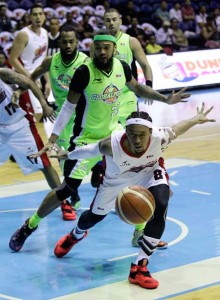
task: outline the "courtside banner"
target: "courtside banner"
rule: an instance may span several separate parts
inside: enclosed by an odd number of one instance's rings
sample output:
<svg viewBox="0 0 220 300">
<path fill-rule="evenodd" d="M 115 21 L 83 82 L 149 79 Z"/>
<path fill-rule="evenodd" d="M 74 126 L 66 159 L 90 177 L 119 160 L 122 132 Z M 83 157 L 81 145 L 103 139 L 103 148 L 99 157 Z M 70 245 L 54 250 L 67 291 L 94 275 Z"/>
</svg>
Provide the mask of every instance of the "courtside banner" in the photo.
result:
<svg viewBox="0 0 220 300">
<path fill-rule="evenodd" d="M 210 86 L 208 85 L 220 84 L 220 49 L 214 49 L 210 50 L 191 51 L 175 53 L 171 56 L 167 56 L 166 54 L 146 55 L 153 72 L 153 88 L 156 90 L 167 90 L 185 87 Z M 138 81 L 142 83 L 146 83 L 140 66 L 136 61 L 138 70 Z"/>
</svg>

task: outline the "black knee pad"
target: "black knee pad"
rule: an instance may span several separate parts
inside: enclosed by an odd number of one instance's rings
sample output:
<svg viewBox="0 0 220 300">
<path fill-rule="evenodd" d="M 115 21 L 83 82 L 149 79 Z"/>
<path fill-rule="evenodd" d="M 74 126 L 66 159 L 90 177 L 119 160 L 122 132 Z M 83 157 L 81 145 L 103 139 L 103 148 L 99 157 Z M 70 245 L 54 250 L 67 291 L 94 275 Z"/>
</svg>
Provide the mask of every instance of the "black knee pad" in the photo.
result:
<svg viewBox="0 0 220 300">
<path fill-rule="evenodd" d="M 83 230 L 86 230 L 92 227 L 97 223 L 101 221 L 105 218 L 106 215 L 98 215 L 93 213 L 89 210 L 86 210 L 88 211 L 83 212 L 80 217 L 78 223 L 78 227 Z"/>
<path fill-rule="evenodd" d="M 78 188 L 82 181 L 83 180 L 78 179 L 74 179 L 72 178 L 66 177 L 63 182 L 56 190 L 56 194 L 59 200 L 61 201 L 65 200 L 65 199 L 70 197 L 73 193 L 77 191 Z"/>
</svg>

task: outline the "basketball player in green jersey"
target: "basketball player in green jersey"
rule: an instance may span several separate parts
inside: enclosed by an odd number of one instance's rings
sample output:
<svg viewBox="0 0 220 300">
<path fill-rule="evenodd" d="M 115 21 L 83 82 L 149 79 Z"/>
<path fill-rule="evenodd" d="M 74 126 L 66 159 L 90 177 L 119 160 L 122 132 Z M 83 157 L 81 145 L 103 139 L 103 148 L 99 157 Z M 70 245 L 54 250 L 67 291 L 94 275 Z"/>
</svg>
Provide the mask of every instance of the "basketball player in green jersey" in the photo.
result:
<svg viewBox="0 0 220 300">
<path fill-rule="evenodd" d="M 146 81 L 146 85 L 152 86 L 152 82 L 153 78 L 152 71 L 145 54 L 140 43 L 136 38 L 129 35 L 120 31 L 120 27 L 122 22 L 119 12 L 115 8 L 110 8 L 105 11 L 104 16 L 104 24 L 108 32 L 116 38 L 116 42 L 117 48 L 116 47 L 115 57 L 126 62 L 130 66 L 130 68 L 134 57 L 141 66 Z M 134 92 L 130 91 L 126 85 L 120 98 L 119 119 L 124 128 L 127 116 L 132 112 L 137 110 L 137 103 L 138 99 Z M 133 234 L 132 245 L 135 247 L 139 247 L 138 240 L 140 236 L 142 236 L 145 225 L 145 223 L 136 226 Z M 93 171 L 91 181 L 92 182 L 93 178 L 99 177 L 97 173 L 101 171 L 100 163 L 93 168 Z M 167 245 L 167 243 L 160 241 L 159 246 L 163 247 Z M 91 57 L 93 54 L 93 48 L 91 48 Z M 129 99 L 129 101 L 126 100 Z"/>
<path fill-rule="evenodd" d="M 31 76 L 33 82 L 47 72 L 49 72 L 51 87 L 56 107 L 56 116 L 59 113 L 67 97 L 68 92 L 71 79 L 76 69 L 87 59 L 89 59 L 87 55 L 77 50 L 78 41 L 75 29 L 71 26 L 66 25 L 60 28 L 59 43 L 60 51 L 52 55 L 45 58 L 40 66 L 35 69 Z M 74 122 L 75 114 L 73 114 L 70 119 L 68 123 L 59 136 L 57 143 L 60 148 L 67 150 L 69 146 L 69 141 L 72 134 L 73 126 Z M 71 197 L 71 204 L 76 210 L 80 204 L 80 200 L 77 190 Z M 66 211 L 64 209 L 63 213 Z"/>
<path fill-rule="evenodd" d="M 185 88 L 176 93 L 173 92 L 167 97 L 152 89 L 151 87 L 138 83 L 132 75 L 131 70 L 128 64 L 113 57 L 116 47 L 116 39 L 112 35 L 106 34 L 99 34 L 94 36 L 95 52 L 94 59 L 89 60 L 82 64 L 75 72 L 72 78 L 69 88 L 69 93 L 55 122 L 52 133 L 46 146 L 39 152 L 31 156 L 31 158 L 37 157 L 46 151 L 53 152 L 57 152 L 58 147 L 55 143 L 68 122 L 73 113 L 76 111 L 73 133 L 68 150 L 69 152 L 86 144 L 90 145 L 106 137 L 114 131 L 118 129 L 118 112 L 120 104 L 120 96 L 123 91 L 125 85 L 140 96 L 170 104 L 186 101 L 190 94 L 183 94 Z M 36 213 L 21 226 L 12 236 L 10 240 L 9 247 L 15 251 L 19 251 L 30 234 L 36 230 L 40 221 L 58 207 L 63 200 L 71 196 L 73 192 L 77 190 L 85 176 L 90 172 L 92 167 L 102 158 L 94 152 L 92 158 L 86 159 L 66 160 L 64 164 L 64 180 L 60 186 L 47 194 Z M 93 220 L 96 216 L 92 215 L 91 223 Z"/>
</svg>

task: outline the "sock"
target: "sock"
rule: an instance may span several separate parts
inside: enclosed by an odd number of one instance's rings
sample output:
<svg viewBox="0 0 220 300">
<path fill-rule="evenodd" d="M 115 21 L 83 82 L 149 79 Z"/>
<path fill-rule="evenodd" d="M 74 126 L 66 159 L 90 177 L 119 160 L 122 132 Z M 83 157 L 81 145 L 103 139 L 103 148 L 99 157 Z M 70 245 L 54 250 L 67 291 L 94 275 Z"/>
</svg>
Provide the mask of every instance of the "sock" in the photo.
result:
<svg viewBox="0 0 220 300">
<path fill-rule="evenodd" d="M 136 259 L 135 264 L 138 265 L 138 262 L 143 259 L 147 259 L 149 262 L 149 256 L 145 254 L 139 254 L 137 258 Z"/>
<path fill-rule="evenodd" d="M 143 224 L 138 224 L 135 226 L 135 230 L 139 231 L 144 230 L 146 223 L 141 223 Z"/>
<path fill-rule="evenodd" d="M 35 214 L 29 219 L 28 223 L 28 227 L 31 229 L 36 228 L 42 219 L 42 218 L 39 217 L 37 213 L 33 213 Z"/>
<path fill-rule="evenodd" d="M 149 261 L 149 258 L 153 253 L 157 246 L 159 242 L 159 239 L 154 238 L 144 235 L 143 234 L 143 238 L 140 250 L 139 249 L 139 254 L 136 260 L 135 264 L 137 265 L 139 260 L 144 259 L 142 258 L 147 258 Z"/>
<path fill-rule="evenodd" d="M 73 237 L 78 240 L 79 239 L 83 238 L 84 234 L 85 234 L 86 230 L 82 230 L 78 228 L 80 227 L 76 226 L 77 227 L 73 229 L 72 234 Z"/>
</svg>

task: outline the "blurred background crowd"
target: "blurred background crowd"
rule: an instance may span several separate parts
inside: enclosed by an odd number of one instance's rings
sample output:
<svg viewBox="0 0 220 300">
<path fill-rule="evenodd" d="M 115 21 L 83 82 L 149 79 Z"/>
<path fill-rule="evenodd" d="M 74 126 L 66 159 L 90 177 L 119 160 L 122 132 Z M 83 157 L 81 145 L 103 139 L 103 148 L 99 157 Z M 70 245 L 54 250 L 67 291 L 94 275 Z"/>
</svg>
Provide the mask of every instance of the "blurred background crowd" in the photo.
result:
<svg viewBox="0 0 220 300">
<path fill-rule="evenodd" d="M 43 0 L 39 1 L 21 0 L 0 1 L 0 48 L 1 46 L 0 62 L 3 55 L 8 56 L 13 39 L 19 31 L 30 23 L 29 14 L 29 10 L 34 3 L 41 3 L 44 8 L 45 16 L 45 22 L 44 27 L 48 30 L 51 41 L 56 40 L 59 34 L 59 28 L 64 24 L 70 24 L 74 26 L 78 34 L 80 51 L 88 52 L 94 34 L 103 27 L 103 18 L 104 12 L 107 8 L 112 7 L 116 8 L 120 12 L 122 19 L 121 31 L 125 32 L 139 40 L 146 54 L 165 53 L 169 55 L 176 51 L 183 51 L 216 48 L 220 48 L 219 38 L 220 38 L 220 0 L 186 0 L 182 1 L 136 0 L 132 1 L 124 0 L 57 0 L 50 1 Z"/>
</svg>

